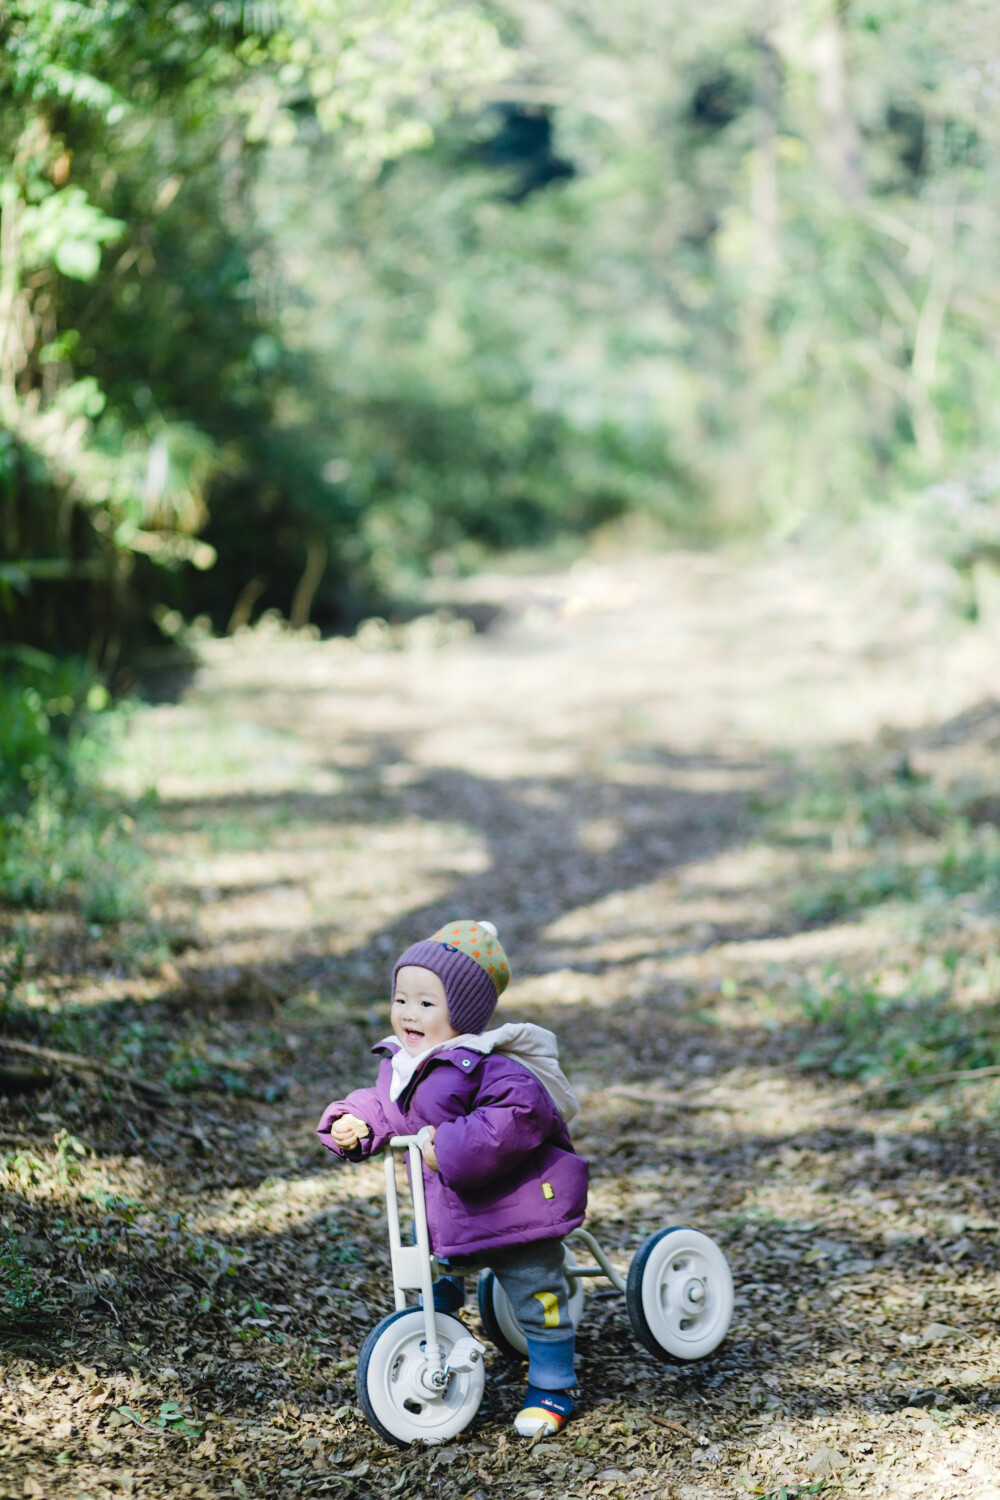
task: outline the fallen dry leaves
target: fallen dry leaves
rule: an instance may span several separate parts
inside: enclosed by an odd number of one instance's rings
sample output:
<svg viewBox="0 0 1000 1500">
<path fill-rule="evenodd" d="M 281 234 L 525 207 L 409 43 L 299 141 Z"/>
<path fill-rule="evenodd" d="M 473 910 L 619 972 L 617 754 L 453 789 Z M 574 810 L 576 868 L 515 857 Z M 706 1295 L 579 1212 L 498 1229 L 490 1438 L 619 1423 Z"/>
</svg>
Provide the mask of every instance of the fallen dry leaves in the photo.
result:
<svg viewBox="0 0 1000 1500">
<path fill-rule="evenodd" d="M 135 1496 L 336 1496 L 340 1500 L 621 1495 L 631 1499 L 827 1493 L 997 1500 L 998 1193 L 995 1113 L 954 1098 L 943 1111 L 917 1098 L 890 1110 L 795 1067 L 800 1040 L 780 1019 L 782 984 L 885 943 L 899 962 L 907 935 L 790 921 L 783 895 L 799 876 L 798 854 L 773 847 L 751 797 L 782 782 L 785 747 L 847 734 L 863 742 L 887 716 L 905 727 L 976 696 L 978 660 L 965 644 L 960 685 L 946 649 L 880 657 L 852 599 L 794 556 L 751 570 L 691 557 L 607 565 L 612 588 L 583 590 L 576 608 L 573 575 L 508 595 L 505 627 L 490 637 L 406 651 L 363 650 L 345 642 L 212 643 L 184 698 L 136 714 L 127 776 L 159 785 L 162 800 L 144 835 L 157 863 L 156 920 L 101 932 L 70 912 L 2 914 L 4 937 L 25 945 L 25 971 L 4 1022 L 11 1040 L 48 1048 L 51 1078 L 0 1107 L 0 1216 L 40 1299 L 31 1314 L 3 1329 L 0 1495 L 56 1500 Z M 581 1390 L 575 1418 L 558 1438 L 522 1445 L 508 1430 L 524 1377 L 491 1353 L 485 1401 L 471 1429 L 441 1449 L 394 1449 L 361 1421 L 352 1388 L 358 1344 L 390 1305 L 379 1169 L 335 1170 L 310 1134 L 325 1098 L 370 1074 L 369 1046 L 385 1031 L 384 969 L 402 945 L 460 908 L 497 919 L 516 968 L 512 1000 L 524 1016 L 555 1026 L 584 1105 L 573 1132 L 594 1165 L 590 1223 L 620 1267 L 652 1228 L 692 1221 L 727 1247 L 739 1290 L 731 1337 L 714 1356 L 694 1366 L 660 1365 L 635 1344 L 619 1297 L 593 1287 L 579 1339 Z"/>
</svg>

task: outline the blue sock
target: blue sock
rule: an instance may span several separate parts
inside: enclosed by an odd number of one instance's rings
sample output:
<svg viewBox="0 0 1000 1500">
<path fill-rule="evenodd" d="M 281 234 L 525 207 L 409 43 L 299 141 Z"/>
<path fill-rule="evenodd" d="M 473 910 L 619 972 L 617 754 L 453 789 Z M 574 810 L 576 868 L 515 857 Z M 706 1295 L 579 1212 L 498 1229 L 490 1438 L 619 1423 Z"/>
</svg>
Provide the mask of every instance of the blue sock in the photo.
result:
<svg viewBox="0 0 1000 1500">
<path fill-rule="evenodd" d="M 554 1339 L 542 1339 L 532 1335 L 526 1335 L 529 1358 L 528 1380 L 531 1385 L 544 1390 L 563 1391 L 576 1385 L 575 1364 L 575 1337 L 572 1332 L 568 1336 Z"/>
</svg>

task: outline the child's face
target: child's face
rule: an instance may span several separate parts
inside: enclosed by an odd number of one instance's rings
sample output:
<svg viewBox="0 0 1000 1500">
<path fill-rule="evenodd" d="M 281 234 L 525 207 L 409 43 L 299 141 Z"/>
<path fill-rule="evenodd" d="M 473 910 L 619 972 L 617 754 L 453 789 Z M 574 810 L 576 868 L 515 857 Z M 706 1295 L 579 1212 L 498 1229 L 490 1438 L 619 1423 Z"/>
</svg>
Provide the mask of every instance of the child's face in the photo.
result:
<svg viewBox="0 0 1000 1500">
<path fill-rule="evenodd" d="M 392 1027 L 394 1034 L 409 1055 L 415 1056 L 458 1035 L 451 1025 L 444 986 L 440 978 L 430 970 L 414 965 L 402 966 L 397 973 L 391 1008 Z"/>
</svg>

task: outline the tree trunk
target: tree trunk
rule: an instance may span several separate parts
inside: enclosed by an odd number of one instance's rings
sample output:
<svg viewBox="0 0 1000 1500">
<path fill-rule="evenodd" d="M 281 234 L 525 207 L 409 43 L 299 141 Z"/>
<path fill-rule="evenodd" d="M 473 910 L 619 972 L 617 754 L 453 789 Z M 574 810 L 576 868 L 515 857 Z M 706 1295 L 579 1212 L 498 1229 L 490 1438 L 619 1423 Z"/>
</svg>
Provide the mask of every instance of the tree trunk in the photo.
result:
<svg viewBox="0 0 1000 1500">
<path fill-rule="evenodd" d="M 758 36 L 755 90 L 755 142 L 752 160 L 750 203 L 754 234 L 754 259 L 753 272 L 756 291 L 766 293 L 770 290 L 778 265 L 778 111 L 780 92 L 779 60 L 768 28 Z"/>
<path fill-rule="evenodd" d="M 847 202 L 857 202 L 864 194 L 866 186 L 861 161 L 859 136 L 848 98 L 844 40 L 844 0 L 833 0 L 826 18 L 820 27 L 813 46 L 813 59 L 817 81 L 817 101 L 822 119 L 819 155 L 840 196 Z"/>
</svg>

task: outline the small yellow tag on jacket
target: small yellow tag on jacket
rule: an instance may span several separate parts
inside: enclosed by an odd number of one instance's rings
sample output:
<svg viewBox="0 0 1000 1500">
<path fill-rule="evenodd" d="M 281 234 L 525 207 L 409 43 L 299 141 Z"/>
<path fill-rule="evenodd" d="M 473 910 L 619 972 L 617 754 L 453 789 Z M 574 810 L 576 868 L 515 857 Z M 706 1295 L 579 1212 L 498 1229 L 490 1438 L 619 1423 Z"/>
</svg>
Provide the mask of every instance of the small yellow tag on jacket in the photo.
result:
<svg viewBox="0 0 1000 1500">
<path fill-rule="evenodd" d="M 542 1182 L 541 1186 L 544 1197 L 549 1200 L 553 1199 L 555 1195 L 551 1183 L 547 1182 Z"/>
</svg>

